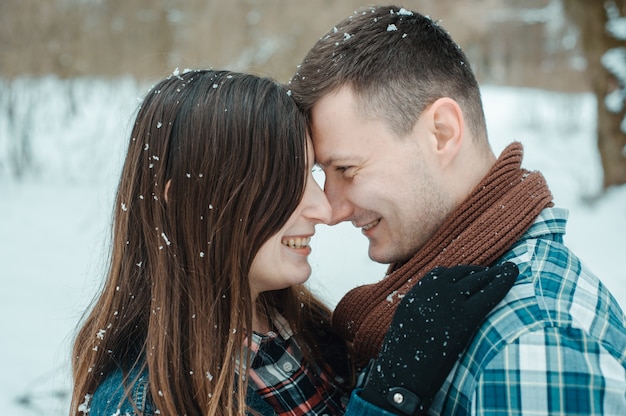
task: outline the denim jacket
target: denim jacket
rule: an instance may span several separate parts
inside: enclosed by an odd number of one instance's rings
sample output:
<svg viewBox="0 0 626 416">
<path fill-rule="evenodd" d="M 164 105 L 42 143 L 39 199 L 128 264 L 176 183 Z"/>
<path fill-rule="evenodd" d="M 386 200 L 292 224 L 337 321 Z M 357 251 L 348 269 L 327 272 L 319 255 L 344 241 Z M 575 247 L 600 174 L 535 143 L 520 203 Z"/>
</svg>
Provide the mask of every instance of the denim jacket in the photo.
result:
<svg viewBox="0 0 626 416">
<path fill-rule="evenodd" d="M 146 368 L 140 374 L 138 369 L 131 369 L 128 380 L 133 381 L 130 391 L 130 395 L 125 397 L 124 374 L 122 369 L 118 369 L 110 374 L 98 387 L 88 404 L 90 416 L 116 416 L 133 415 L 153 416 L 157 414 L 155 406 L 150 393 L 148 372 Z M 262 415 L 273 416 L 275 414 L 271 406 L 249 388 L 246 398 L 247 405 Z"/>
<path fill-rule="evenodd" d="M 129 392 L 129 397 L 125 396 L 124 374 L 122 369 L 117 369 L 108 376 L 98 387 L 89 403 L 89 414 L 95 416 L 131 415 L 142 414 L 146 416 L 151 416 L 155 414 L 155 407 L 150 395 L 149 384 L 148 386 L 149 379 L 147 369 L 139 374 L 139 369 L 135 369 L 131 370 L 128 380 L 134 380 L 132 387 Z"/>
</svg>

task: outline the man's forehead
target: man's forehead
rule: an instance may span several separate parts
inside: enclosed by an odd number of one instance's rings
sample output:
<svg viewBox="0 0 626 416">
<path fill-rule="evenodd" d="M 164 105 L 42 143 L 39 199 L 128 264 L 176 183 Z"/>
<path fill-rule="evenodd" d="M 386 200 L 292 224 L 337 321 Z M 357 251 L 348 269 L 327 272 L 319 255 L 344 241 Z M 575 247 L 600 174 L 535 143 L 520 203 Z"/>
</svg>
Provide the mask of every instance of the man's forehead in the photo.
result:
<svg viewBox="0 0 626 416">
<path fill-rule="evenodd" d="M 324 134 L 313 135 L 315 162 L 323 168 L 329 166 L 338 165 L 342 165 L 354 160 L 357 156 L 359 149 L 355 148 L 353 139 L 347 137 L 342 134 L 332 134 L 331 136 Z"/>
</svg>

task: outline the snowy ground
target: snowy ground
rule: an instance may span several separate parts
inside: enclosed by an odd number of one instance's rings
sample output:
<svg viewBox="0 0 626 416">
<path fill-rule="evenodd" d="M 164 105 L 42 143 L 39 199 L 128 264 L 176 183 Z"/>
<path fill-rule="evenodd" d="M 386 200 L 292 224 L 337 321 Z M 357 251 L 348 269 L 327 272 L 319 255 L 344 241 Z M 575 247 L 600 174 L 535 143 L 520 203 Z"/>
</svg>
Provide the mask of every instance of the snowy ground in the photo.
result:
<svg viewBox="0 0 626 416">
<path fill-rule="evenodd" d="M 75 326 L 100 284 L 107 252 L 106 248 L 111 201 L 123 152 L 124 139 L 138 96 L 144 93 L 131 79 L 109 82 L 83 80 L 69 84 L 48 79 L 11 86 L 0 83 L 0 179 L 0 273 L 2 284 L 0 296 L 0 413 L 14 415 L 66 415 L 70 381 L 68 363 Z M 520 140 L 526 148 L 525 167 L 543 171 L 559 205 L 571 209 L 566 242 L 613 291 L 621 304 L 626 307 L 626 273 L 621 262 L 626 251 L 626 185 L 599 196 L 601 174 L 594 140 L 595 102 L 590 95 L 564 95 L 539 91 L 489 87 L 484 89 L 485 106 L 494 150 L 499 153 L 511 140 Z M 385 267 L 371 263 L 366 254 L 367 241 L 350 224 L 334 227 L 318 227 L 311 258 L 315 270 L 310 284 L 333 305 L 353 286 L 378 280 Z M 9 136 L 29 134 L 32 141 L 31 153 L 38 173 L 19 182 L 9 177 Z M 9 104 L 13 109 L 12 120 L 7 116 Z"/>
</svg>

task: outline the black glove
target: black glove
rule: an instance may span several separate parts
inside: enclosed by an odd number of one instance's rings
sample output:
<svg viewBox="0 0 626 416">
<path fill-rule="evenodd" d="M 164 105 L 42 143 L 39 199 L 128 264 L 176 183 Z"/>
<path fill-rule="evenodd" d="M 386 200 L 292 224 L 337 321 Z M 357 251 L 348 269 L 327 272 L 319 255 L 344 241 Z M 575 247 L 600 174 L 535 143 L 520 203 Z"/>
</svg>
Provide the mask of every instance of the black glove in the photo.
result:
<svg viewBox="0 0 626 416">
<path fill-rule="evenodd" d="M 425 413 L 463 350 L 484 318 L 509 290 L 518 276 L 518 270 L 515 264 L 508 262 L 502 265 L 489 268 L 477 266 L 458 266 L 450 268 L 436 268 L 424 276 L 404 297 L 399 304 L 384 340 L 378 358 L 370 363 L 369 373 L 361 394 L 363 399 L 392 413 L 403 415 L 417 415 Z"/>
</svg>

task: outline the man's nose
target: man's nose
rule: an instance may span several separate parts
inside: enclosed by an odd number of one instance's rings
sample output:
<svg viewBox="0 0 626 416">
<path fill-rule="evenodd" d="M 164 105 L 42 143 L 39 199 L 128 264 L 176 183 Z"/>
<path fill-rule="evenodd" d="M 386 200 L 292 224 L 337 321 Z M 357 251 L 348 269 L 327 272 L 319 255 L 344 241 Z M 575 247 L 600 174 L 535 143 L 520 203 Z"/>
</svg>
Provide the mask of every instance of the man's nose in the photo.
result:
<svg viewBox="0 0 626 416">
<path fill-rule="evenodd" d="M 324 187 L 324 191 L 332 209 L 331 221 L 330 219 L 329 225 L 335 225 L 341 222 L 348 220 L 352 214 L 353 210 L 352 205 L 346 198 L 344 189 L 327 180 Z"/>
<path fill-rule="evenodd" d="M 318 184 L 311 178 L 311 182 L 307 186 L 305 193 L 306 203 L 306 207 L 304 212 L 304 216 L 312 220 L 316 223 L 329 224 L 332 218 L 332 210 L 326 195 Z"/>
</svg>

